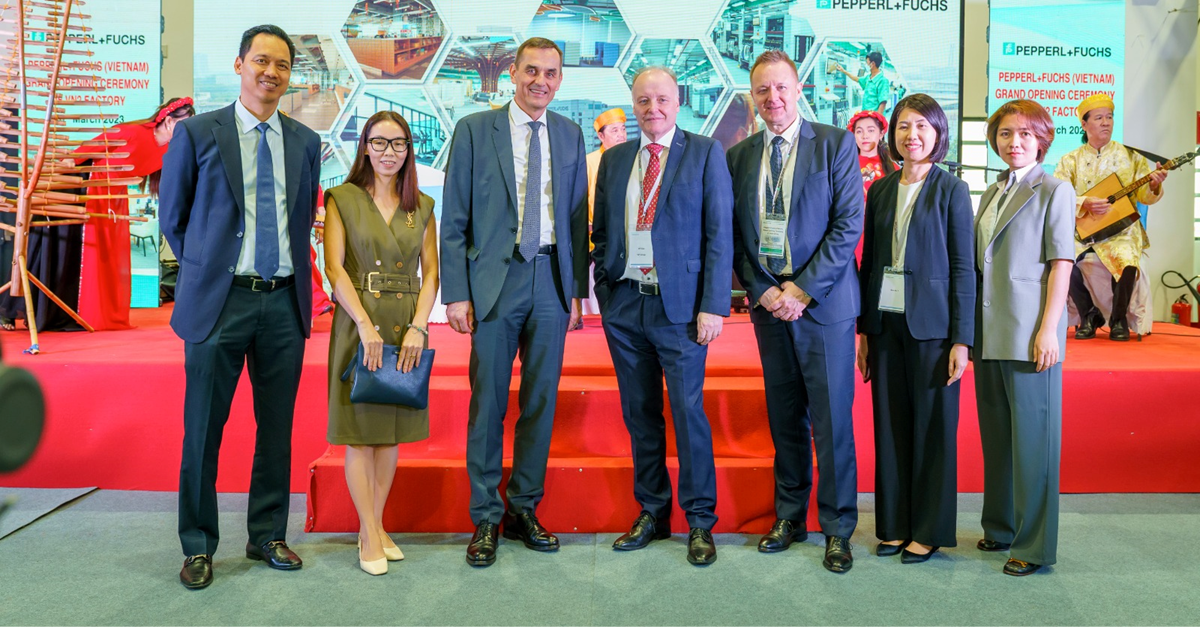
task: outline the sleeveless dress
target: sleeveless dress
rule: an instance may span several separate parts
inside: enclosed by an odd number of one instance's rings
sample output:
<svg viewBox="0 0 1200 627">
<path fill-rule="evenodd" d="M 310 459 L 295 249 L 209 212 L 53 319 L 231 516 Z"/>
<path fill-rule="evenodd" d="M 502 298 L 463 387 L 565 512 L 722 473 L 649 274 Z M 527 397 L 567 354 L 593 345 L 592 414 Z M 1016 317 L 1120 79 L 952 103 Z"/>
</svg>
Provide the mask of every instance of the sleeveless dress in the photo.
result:
<svg viewBox="0 0 1200 627">
<path fill-rule="evenodd" d="M 361 303 L 385 344 L 399 345 L 415 314 L 416 301 L 421 285 L 417 272 L 427 223 L 432 217 L 434 200 L 420 193 L 418 208 L 413 216 L 414 228 L 407 227 L 406 212 L 397 209 L 389 227 L 366 190 L 351 184 L 343 184 L 326 191 L 326 203 L 331 197 L 336 204 L 346 235 L 344 268 L 355 286 Z M 330 444 L 391 445 L 422 440 L 429 437 L 428 411 L 397 405 L 351 403 L 349 396 L 353 375 L 343 383 L 341 376 L 349 362 L 354 359 L 360 340 L 356 325 L 343 307 L 337 307 L 334 315 L 329 346 L 329 418 L 327 439 Z M 373 293 L 367 290 L 367 273 L 382 273 L 374 279 L 375 288 L 382 287 L 385 282 L 392 286 Z M 406 278 L 409 286 L 397 288 Z"/>
</svg>

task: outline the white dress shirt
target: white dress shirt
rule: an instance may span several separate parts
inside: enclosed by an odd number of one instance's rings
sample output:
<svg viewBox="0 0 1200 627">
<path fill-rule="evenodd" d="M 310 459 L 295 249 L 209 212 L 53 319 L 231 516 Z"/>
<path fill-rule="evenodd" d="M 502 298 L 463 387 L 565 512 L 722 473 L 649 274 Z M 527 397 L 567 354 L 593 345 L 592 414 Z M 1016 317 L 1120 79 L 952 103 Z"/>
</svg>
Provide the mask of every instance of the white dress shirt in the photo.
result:
<svg viewBox="0 0 1200 627">
<path fill-rule="evenodd" d="M 245 223 L 243 232 L 236 235 L 243 240 L 235 271 L 237 275 L 258 276 L 255 267 L 257 208 L 256 196 L 257 180 L 257 157 L 260 134 L 256 127 L 260 122 L 238 99 L 235 103 L 235 120 L 239 133 L 239 146 L 241 155 L 245 208 Z M 279 234 L 279 264 L 276 277 L 285 277 L 294 274 L 290 243 L 288 211 L 287 212 L 285 150 L 282 132 L 282 125 L 279 112 L 275 111 L 266 121 L 269 127 L 266 133 L 268 148 L 271 154 L 274 179 L 276 210 L 276 222 Z"/>
<path fill-rule="evenodd" d="M 784 141 L 780 147 L 783 158 L 780 193 L 784 212 L 784 223 L 789 225 L 791 193 L 793 185 L 795 164 L 795 144 L 799 136 L 799 131 L 803 122 L 798 114 L 796 120 L 780 134 L 775 134 L 768 128 L 764 130 L 764 147 L 760 170 L 759 193 L 759 233 L 761 242 L 763 225 L 766 218 L 766 210 L 771 201 L 771 169 L 770 162 L 772 146 L 775 137 L 782 137 Z M 785 269 L 782 274 L 791 274 L 793 270 L 790 247 L 790 243 L 785 237 L 784 246 Z M 767 268 L 767 257 L 759 254 L 759 260 L 763 268 Z"/>
<path fill-rule="evenodd" d="M 519 246 L 522 235 L 528 172 L 528 157 L 531 138 L 531 128 L 528 122 L 535 121 L 518 106 L 513 100 L 509 106 L 509 122 L 516 180 L 518 212 L 517 218 L 518 230 L 515 241 Z M 541 216 L 540 225 L 541 229 L 539 245 L 549 245 L 555 243 L 552 206 L 551 159 L 547 122 L 547 117 L 544 112 L 537 121 L 543 122 L 538 130 L 541 159 L 541 190 L 539 196 Z"/>
<path fill-rule="evenodd" d="M 906 185 L 902 183 L 898 185 L 897 201 L 892 244 L 893 257 L 892 262 L 892 267 L 898 270 L 903 268 L 906 253 L 908 232 L 916 200 L 927 178 L 920 181 Z"/>
<path fill-rule="evenodd" d="M 649 273 L 643 274 L 642 270 L 629 264 L 630 241 L 637 226 L 639 207 L 642 197 L 642 184 L 651 155 L 647 147 L 653 143 L 664 146 L 659 155 L 659 179 L 665 174 L 668 155 L 677 127 L 673 128 L 656 141 L 651 141 L 645 134 L 641 134 L 638 156 L 634 163 L 627 187 L 626 202 L 626 268 L 621 278 L 646 283 L 658 283 L 657 270 L 652 268 Z M 661 203 L 663 199 L 660 182 L 658 192 L 660 204 L 656 206 L 656 214 L 663 209 Z"/>
<path fill-rule="evenodd" d="M 1000 192 L 993 194 L 991 201 L 980 216 L 979 224 L 980 230 L 977 245 L 980 251 L 985 251 L 993 238 L 1000 216 L 1007 207 L 1012 195 L 1010 192 L 1023 180 L 1034 167 L 1041 167 L 1041 163 L 1034 162 L 1010 174 L 1004 183 L 998 182 L 995 185 Z"/>
</svg>

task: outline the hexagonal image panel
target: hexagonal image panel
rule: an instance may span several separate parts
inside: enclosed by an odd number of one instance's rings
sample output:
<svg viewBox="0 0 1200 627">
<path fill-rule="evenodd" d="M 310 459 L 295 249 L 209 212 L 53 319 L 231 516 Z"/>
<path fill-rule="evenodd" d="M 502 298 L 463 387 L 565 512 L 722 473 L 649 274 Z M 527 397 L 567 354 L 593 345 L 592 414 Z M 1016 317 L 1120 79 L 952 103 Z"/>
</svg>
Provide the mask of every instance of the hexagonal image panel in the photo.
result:
<svg viewBox="0 0 1200 627">
<path fill-rule="evenodd" d="M 672 38 L 689 39 L 707 37 L 714 20 L 728 0 L 616 0 L 630 29 L 638 36 L 657 39 L 668 39 Z M 736 3 L 744 0 L 732 0 Z"/>
<path fill-rule="evenodd" d="M 627 139 L 639 138 L 638 126 L 633 116 L 631 94 L 620 72 L 614 68 L 590 68 L 565 71 L 562 85 L 548 109 L 569 118 L 582 128 L 586 151 L 590 152 L 600 148 L 600 139 L 594 126 L 597 117 L 609 109 L 620 108 L 624 111 L 626 119 L 625 126 Z"/>
<path fill-rule="evenodd" d="M 711 33 L 711 38 L 721 62 L 735 87 L 749 87 L 749 70 L 756 58 L 767 50 L 784 50 L 798 66 L 802 65 L 814 43 L 815 33 L 808 20 L 790 15 L 789 10 L 794 3 L 790 0 L 750 0 L 743 2 L 735 0 L 719 16 Z"/>
<path fill-rule="evenodd" d="M 515 91 L 509 73 L 509 67 L 514 62 L 518 43 L 514 38 L 506 36 L 468 36 L 454 38 L 444 61 L 437 72 L 431 85 L 432 96 L 446 111 L 453 124 L 471 113 L 503 107 L 511 99 Z"/>
<path fill-rule="evenodd" d="M 330 132 L 358 84 L 347 62 L 331 37 L 311 34 L 292 35 L 297 50 L 291 73 L 291 87 L 280 101 L 279 110 L 319 133 Z"/>
<path fill-rule="evenodd" d="M 721 76 L 706 53 L 701 42 L 695 39 L 642 39 L 636 45 L 636 51 L 630 55 L 623 73 L 627 83 L 630 87 L 637 70 L 647 66 L 664 66 L 670 68 L 678 77 L 681 109 L 677 118 L 677 125 L 684 130 L 699 133 L 704 128 L 715 108 L 725 88 Z"/>
<path fill-rule="evenodd" d="M 324 139 L 321 144 L 321 187 L 326 190 L 341 184 L 347 175 L 348 171 L 344 157 L 333 143 Z"/>
<path fill-rule="evenodd" d="M 615 67 L 622 50 L 630 41 L 632 34 L 613 0 L 543 0 L 528 28 L 522 33 L 526 37 L 542 37 L 556 42 L 563 51 L 563 67 Z"/>
<path fill-rule="evenodd" d="M 892 63 L 887 51 L 878 40 L 824 40 L 816 47 L 801 69 L 802 92 L 811 109 L 810 119 L 842 128 L 854 114 L 866 108 L 877 109 L 882 106 L 882 113 L 887 117 L 896 103 L 907 93 L 908 89 L 902 77 Z M 877 51 L 882 57 L 881 71 L 873 78 L 869 70 L 868 55 Z M 866 88 L 873 84 L 883 85 L 882 90 Z M 877 92 L 883 95 L 876 100 L 872 95 Z"/>
<path fill-rule="evenodd" d="M 543 0 L 432 0 L 439 10 L 439 14 L 450 30 L 456 35 L 466 36 L 483 35 L 516 35 L 525 31 Z"/>
<path fill-rule="evenodd" d="M 448 139 L 448 134 L 438 116 L 436 105 L 430 101 L 424 88 L 419 86 L 389 87 L 370 84 L 354 102 L 345 126 L 338 135 L 338 140 L 349 159 L 354 160 L 361 132 L 369 118 L 378 111 L 394 111 L 402 116 L 409 125 L 412 135 L 409 155 L 420 165 L 431 166 Z"/>
<path fill-rule="evenodd" d="M 430 0 L 362 0 L 355 4 L 341 29 L 351 52 L 367 79 L 389 79 L 422 80 L 447 35 L 447 30 Z"/>
<path fill-rule="evenodd" d="M 727 96 L 716 110 L 720 112 L 714 115 L 715 122 L 710 128 L 709 134 L 720 143 L 726 151 L 738 143 L 764 128 L 762 120 L 758 116 L 750 92 L 746 90 L 730 90 Z"/>
</svg>

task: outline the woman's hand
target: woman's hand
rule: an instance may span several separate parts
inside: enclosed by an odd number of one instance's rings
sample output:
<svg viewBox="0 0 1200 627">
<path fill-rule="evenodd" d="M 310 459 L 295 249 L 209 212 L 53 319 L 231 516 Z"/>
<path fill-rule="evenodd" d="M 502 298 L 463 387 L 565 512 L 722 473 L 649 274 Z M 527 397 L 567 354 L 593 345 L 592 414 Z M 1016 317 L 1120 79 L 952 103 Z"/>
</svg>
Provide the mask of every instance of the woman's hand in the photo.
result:
<svg viewBox="0 0 1200 627">
<path fill-rule="evenodd" d="M 858 335 L 857 362 L 857 366 L 862 376 L 864 382 L 869 382 L 871 378 L 868 362 L 868 343 L 866 335 Z"/>
<path fill-rule="evenodd" d="M 1036 335 L 1035 344 L 1036 371 L 1040 372 L 1044 371 L 1057 364 L 1060 360 L 1060 347 L 1055 329 L 1042 327 Z"/>
<path fill-rule="evenodd" d="M 425 342 L 425 335 L 415 327 L 407 329 L 402 341 L 400 351 L 397 367 L 401 372 L 405 373 L 409 372 L 420 363 L 421 354 L 424 348 Z"/>
<path fill-rule="evenodd" d="M 969 359 L 969 348 L 964 344 L 955 343 L 950 350 L 948 371 L 949 379 L 946 386 L 951 385 L 960 380 L 965 372 Z"/>
<path fill-rule="evenodd" d="M 358 332 L 362 343 L 364 347 L 364 359 L 363 364 L 369 371 L 373 372 L 382 366 L 382 354 L 383 340 L 379 333 L 369 319 L 365 319 L 358 324 Z"/>
</svg>

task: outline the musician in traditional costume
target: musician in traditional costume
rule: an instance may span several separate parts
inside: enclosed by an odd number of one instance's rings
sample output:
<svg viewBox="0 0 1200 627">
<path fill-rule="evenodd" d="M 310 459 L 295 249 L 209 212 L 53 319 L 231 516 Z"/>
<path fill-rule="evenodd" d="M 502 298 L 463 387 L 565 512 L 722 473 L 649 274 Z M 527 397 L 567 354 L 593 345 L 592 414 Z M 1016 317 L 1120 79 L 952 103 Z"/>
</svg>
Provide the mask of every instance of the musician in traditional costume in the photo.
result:
<svg viewBox="0 0 1200 627">
<path fill-rule="evenodd" d="M 1129 340 L 1129 317 L 1131 301 L 1136 320 L 1147 320 L 1137 331 L 1148 330 L 1148 318 L 1144 313 L 1150 294 L 1149 279 L 1139 270 L 1150 241 L 1141 221 L 1135 221 L 1117 234 L 1101 241 L 1085 243 L 1076 236 L 1077 265 L 1072 271 L 1070 297 L 1080 319 L 1075 332 L 1075 339 L 1090 339 L 1105 321 L 1102 309 L 1111 289 L 1111 312 L 1108 317 L 1111 340 L 1121 341 Z M 1086 194 L 1110 174 L 1115 174 L 1123 186 L 1145 176 L 1151 176 L 1149 183 L 1132 194 L 1137 203 L 1152 205 L 1161 199 L 1163 182 L 1168 174 L 1161 164 L 1156 168 L 1146 157 L 1112 139 L 1115 104 L 1106 94 L 1095 94 L 1082 101 L 1076 110 L 1084 130 L 1084 145 L 1061 157 L 1054 176 L 1072 184 L 1077 194 L 1077 219 L 1088 214 L 1102 216 L 1113 208 L 1105 198 Z M 1093 267 L 1100 275 L 1101 281 L 1087 280 L 1094 275 L 1088 269 Z M 1109 281 L 1102 281 L 1105 277 L 1098 264 L 1107 272 Z"/>
<path fill-rule="evenodd" d="M 596 183 L 601 157 L 607 149 L 625 142 L 627 138 L 625 111 L 621 108 L 617 107 L 605 111 L 595 118 L 593 127 L 601 143 L 600 148 L 587 154 L 586 158 L 588 177 L 588 212 L 589 234 L 591 230 Z M 587 315 L 600 314 L 594 291 L 594 279 L 589 272 L 589 293 L 587 298 L 582 300 L 582 313 Z M 581 315 L 578 323 L 569 330 L 583 328 L 583 320 Z M 589 242 L 589 250 L 594 247 Z"/>
</svg>

